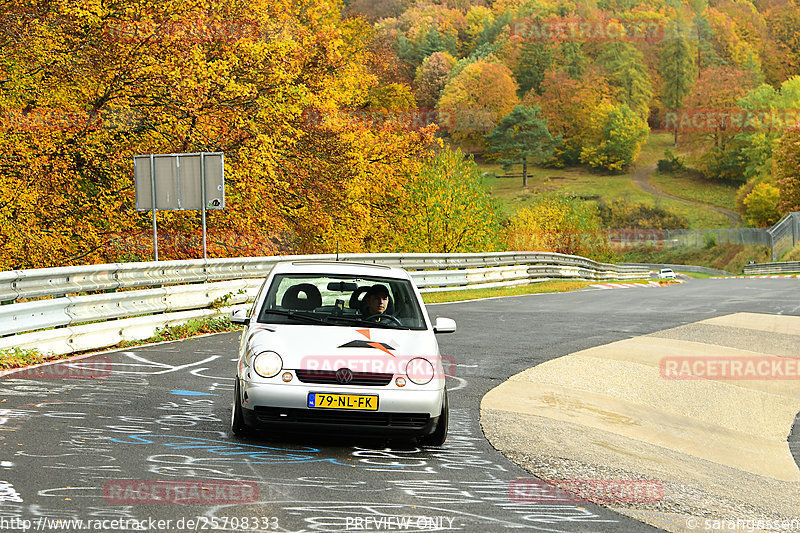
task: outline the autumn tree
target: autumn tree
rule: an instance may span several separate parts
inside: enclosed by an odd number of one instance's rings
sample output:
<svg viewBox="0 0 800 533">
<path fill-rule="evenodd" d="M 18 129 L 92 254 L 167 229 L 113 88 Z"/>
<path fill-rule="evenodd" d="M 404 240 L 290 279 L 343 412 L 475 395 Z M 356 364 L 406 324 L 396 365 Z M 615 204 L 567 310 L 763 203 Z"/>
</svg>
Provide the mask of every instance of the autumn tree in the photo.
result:
<svg viewBox="0 0 800 533">
<path fill-rule="evenodd" d="M 780 194 L 778 209 L 779 213 L 783 214 L 794 211 L 800 211 L 800 127 L 793 127 L 784 133 L 774 154 L 774 166 L 777 184 Z"/>
<path fill-rule="evenodd" d="M 455 77 L 448 82 L 443 91 L 438 106 L 441 116 L 445 117 L 445 125 L 453 139 L 464 144 L 472 151 L 482 151 L 485 146 L 484 135 L 491 131 L 502 118 L 512 111 L 517 102 L 517 86 L 509 69 L 503 65 L 491 60 L 479 60 L 468 65 Z"/>
<path fill-rule="evenodd" d="M 789 0 L 783 5 L 776 5 L 765 13 L 765 20 L 770 38 L 764 44 L 765 51 L 764 56 L 764 67 L 767 80 L 771 85 L 775 85 L 800 71 L 800 34 L 797 30 L 800 26 L 800 7 L 796 0 Z"/>
<path fill-rule="evenodd" d="M 503 118 L 490 134 L 486 136 L 487 146 L 487 155 L 498 160 L 507 171 L 515 164 L 522 164 L 522 186 L 527 187 L 528 163 L 541 164 L 552 158 L 555 148 L 560 142 L 560 137 L 554 138 L 548 130 L 547 121 L 541 115 L 541 110 L 538 106 L 528 107 L 521 105 L 517 105 L 512 112 Z"/>
<path fill-rule="evenodd" d="M 332 214 L 348 211 L 359 182 L 379 192 L 385 178 L 405 171 L 430 141 L 430 135 L 337 119 L 342 108 L 367 105 L 370 90 L 380 85 L 367 68 L 371 30 L 361 19 L 342 20 L 336 1 L 239 1 L 141 3 L 136 0 L 83 6 L 30 0 L 15 5 L 15 23 L 0 28 L 5 44 L 0 53 L 0 109 L 4 118 L 0 133 L 0 234 L 3 238 L 0 267 L 15 268 L 113 261 L 129 252 L 112 246 L 120 236 L 149 239 L 150 214 L 134 212 L 132 155 L 149 153 L 223 151 L 226 155 L 226 211 L 208 213 L 212 254 L 259 255 L 310 249 L 316 243 L 308 236 L 327 223 Z M 159 231 L 192 236 L 198 234 L 199 216 L 194 212 L 159 212 Z M 162 258 L 186 258 L 181 250 L 165 248 Z"/>
<path fill-rule="evenodd" d="M 681 144 L 694 147 L 696 155 L 692 157 L 693 164 L 708 178 L 743 182 L 743 162 L 739 155 L 741 144 L 735 137 L 741 131 L 740 122 L 736 120 L 740 113 L 738 102 L 751 89 L 757 85 L 757 80 L 751 72 L 735 67 L 716 67 L 700 71 L 698 78 L 691 92 L 685 101 L 686 112 L 679 113 L 672 119 L 677 120 L 679 131 L 686 133 L 682 136 Z"/>
<path fill-rule="evenodd" d="M 372 110 L 389 112 L 410 110 L 416 108 L 416 100 L 410 87 L 404 84 L 392 83 L 374 87 L 368 92 L 364 106 L 368 109 Z"/>
<path fill-rule="evenodd" d="M 395 34 L 397 54 L 415 69 L 420 66 L 425 58 L 436 52 L 447 52 L 454 56 L 458 54 L 458 36 L 465 28 L 464 14 L 459 10 L 433 4 L 419 4 L 411 7 L 396 19 L 386 19 L 378 23 L 379 31 Z"/>
<path fill-rule="evenodd" d="M 483 252 L 495 250 L 503 244 L 498 242 L 500 231 L 500 217 L 498 209 L 482 182 L 480 170 L 471 158 L 465 157 L 461 151 L 445 148 L 421 161 L 418 172 L 410 176 L 405 187 L 407 194 L 402 205 L 400 218 L 404 229 L 397 249 L 409 252 L 442 253 L 473 252 Z"/>
<path fill-rule="evenodd" d="M 768 176 L 772 169 L 772 152 L 783 132 L 789 127 L 798 123 L 800 117 L 800 76 L 795 76 L 783 82 L 777 90 L 765 83 L 750 91 L 738 101 L 738 106 L 741 111 L 741 132 L 736 135 L 736 140 L 741 143 L 741 156 L 744 166 L 743 175 L 746 180 L 756 179 Z"/>
<path fill-rule="evenodd" d="M 347 5 L 346 14 L 350 16 L 361 16 L 373 23 L 385 18 L 396 17 L 400 16 L 410 5 L 410 0 L 354 0 Z"/>
<path fill-rule="evenodd" d="M 415 79 L 416 93 L 416 97 L 417 101 L 421 107 L 428 109 L 434 108 L 448 80 L 450 72 L 456 62 L 452 55 L 445 52 L 436 52 L 427 57 L 422 64 L 417 70 Z"/>
<path fill-rule="evenodd" d="M 562 136 L 562 143 L 555 148 L 555 156 L 560 165 L 574 165 L 580 163 L 580 154 L 585 142 L 591 112 L 604 102 L 613 100 L 612 89 L 596 69 L 588 69 L 583 77 L 575 80 L 564 71 L 548 72 L 542 84 L 543 94 L 528 93 L 523 100 L 524 105 L 541 107 L 543 116 L 547 119 L 548 128 L 554 135 Z"/>
<path fill-rule="evenodd" d="M 637 114 L 626 105 L 616 105 L 609 103 L 602 103 L 590 115 L 584 146 L 581 151 L 581 161 L 595 169 L 600 169 L 616 172 L 621 172 L 632 164 L 638 156 L 640 150 L 649 133 L 649 129 L 646 122 Z"/>
</svg>

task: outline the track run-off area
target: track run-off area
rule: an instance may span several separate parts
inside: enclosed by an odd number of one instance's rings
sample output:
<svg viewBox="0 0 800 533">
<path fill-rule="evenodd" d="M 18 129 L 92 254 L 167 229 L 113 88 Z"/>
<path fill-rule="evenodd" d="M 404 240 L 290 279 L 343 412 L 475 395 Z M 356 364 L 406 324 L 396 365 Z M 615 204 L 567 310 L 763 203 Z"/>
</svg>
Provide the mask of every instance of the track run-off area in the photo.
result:
<svg viewBox="0 0 800 533">
<path fill-rule="evenodd" d="M 440 348 L 450 362 L 447 381 L 451 413 L 449 438 L 442 448 L 421 447 L 413 442 L 367 439 L 341 434 L 286 435 L 265 431 L 248 438 L 232 437 L 229 426 L 239 332 L 85 356 L 1 376 L 0 386 L 0 530 L 77 531 L 505 531 L 754 531 L 761 520 L 762 530 L 800 530 L 800 480 L 800 438 L 795 417 L 800 410 L 800 382 L 773 369 L 790 372 L 800 353 L 800 279 L 698 279 L 670 286 L 597 289 L 430 305 L 428 313 L 456 319 L 458 332 L 439 336 Z M 729 365 L 746 357 L 770 362 L 771 375 L 718 375 L 689 380 L 680 372 L 686 362 L 727 360 Z M 531 472 L 558 485 L 540 483 Z"/>
</svg>

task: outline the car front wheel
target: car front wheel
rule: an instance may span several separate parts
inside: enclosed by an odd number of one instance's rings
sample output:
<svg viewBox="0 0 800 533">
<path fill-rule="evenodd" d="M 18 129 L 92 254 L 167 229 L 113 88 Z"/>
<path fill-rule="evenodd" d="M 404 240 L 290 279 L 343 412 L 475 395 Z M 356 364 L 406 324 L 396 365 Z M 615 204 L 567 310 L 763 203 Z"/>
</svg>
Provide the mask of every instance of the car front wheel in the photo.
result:
<svg viewBox="0 0 800 533">
<path fill-rule="evenodd" d="M 231 432 L 235 435 L 241 436 L 245 435 L 250 431 L 244 421 L 241 404 L 241 398 L 239 380 L 237 375 L 234 391 L 234 395 L 231 420 Z"/>
<path fill-rule="evenodd" d="M 447 395 L 447 391 L 445 389 L 444 399 L 441 413 L 436 428 L 432 434 L 424 436 L 420 440 L 421 444 L 427 446 L 442 446 L 446 440 L 448 431 L 449 415 L 449 408 Z"/>
</svg>

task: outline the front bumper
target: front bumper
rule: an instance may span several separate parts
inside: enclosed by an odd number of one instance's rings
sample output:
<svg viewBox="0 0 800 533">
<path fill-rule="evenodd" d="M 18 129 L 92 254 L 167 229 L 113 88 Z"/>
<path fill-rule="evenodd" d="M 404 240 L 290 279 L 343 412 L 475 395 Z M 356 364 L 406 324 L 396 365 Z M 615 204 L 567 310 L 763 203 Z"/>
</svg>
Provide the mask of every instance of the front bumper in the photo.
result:
<svg viewBox="0 0 800 533">
<path fill-rule="evenodd" d="M 394 390 L 383 387 L 352 387 L 328 385 L 312 385 L 252 384 L 242 379 L 242 413 L 246 425 L 253 427 L 268 426 L 274 428 L 299 431 L 310 429 L 318 431 L 328 429 L 340 433 L 344 429 L 351 433 L 364 434 L 377 434 L 389 436 L 422 436 L 430 434 L 435 430 L 441 413 L 444 395 L 444 389 L 418 389 Z M 309 392 L 378 395 L 378 411 L 366 411 L 337 409 L 307 408 Z"/>
</svg>

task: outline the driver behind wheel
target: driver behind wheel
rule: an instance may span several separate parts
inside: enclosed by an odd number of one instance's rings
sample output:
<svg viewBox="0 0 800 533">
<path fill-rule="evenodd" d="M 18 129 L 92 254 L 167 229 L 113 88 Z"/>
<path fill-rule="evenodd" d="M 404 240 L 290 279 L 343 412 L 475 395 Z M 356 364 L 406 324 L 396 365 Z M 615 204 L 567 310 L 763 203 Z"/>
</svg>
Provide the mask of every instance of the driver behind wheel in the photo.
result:
<svg viewBox="0 0 800 533">
<path fill-rule="evenodd" d="M 380 284 L 375 284 L 366 293 L 364 298 L 367 304 L 364 311 L 364 317 L 372 317 L 375 315 L 380 315 L 385 313 L 389 305 L 389 292 L 387 287 Z"/>
</svg>

